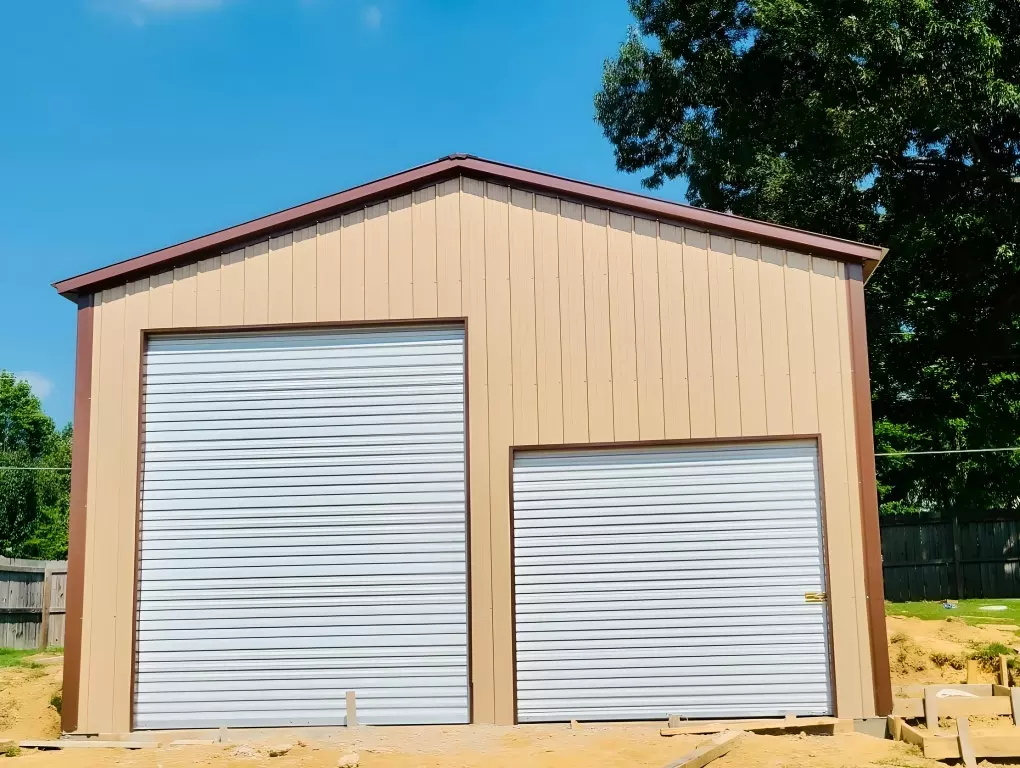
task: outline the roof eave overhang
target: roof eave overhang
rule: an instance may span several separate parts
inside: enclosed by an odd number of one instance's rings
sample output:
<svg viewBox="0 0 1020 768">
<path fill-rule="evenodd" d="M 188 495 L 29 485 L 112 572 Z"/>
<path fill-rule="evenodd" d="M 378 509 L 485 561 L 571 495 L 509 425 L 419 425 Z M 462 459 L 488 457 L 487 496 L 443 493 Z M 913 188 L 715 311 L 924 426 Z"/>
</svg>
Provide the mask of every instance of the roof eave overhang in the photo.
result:
<svg viewBox="0 0 1020 768">
<path fill-rule="evenodd" d="M 283 231 L 297 229 L 382 199 L 402 194 L 424 185 L 462 175 L 485 180 L 495 180 L 560 197 L 640 216 L 665 220 L 805 253 L 862 264 L 865 277 L 869 276 L 885 254 L 881 247 L 836 238 L 568 179 L 466 155 L 452 155 L 430 163 L 232 227 L 57 282 L 53 284 L 59 294 L 72 299 L 187 263 L 191 263 Z"/>
</svg>

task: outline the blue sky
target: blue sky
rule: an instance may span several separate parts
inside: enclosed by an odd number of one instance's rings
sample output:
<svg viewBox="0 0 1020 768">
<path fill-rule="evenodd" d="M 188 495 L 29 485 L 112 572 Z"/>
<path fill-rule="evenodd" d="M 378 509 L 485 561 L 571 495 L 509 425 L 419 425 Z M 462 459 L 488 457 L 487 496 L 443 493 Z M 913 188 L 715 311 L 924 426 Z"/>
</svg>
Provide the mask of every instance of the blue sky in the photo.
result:
<svg viewBox="0 0 1020 768">
<path fill-rule="evenodd" d="M 2 4 L 0 27 L 5 30 L 0 65 L 0 366 L 33 380 L 48 412 L 62 425 L 72 417 L 75 309 L 49 286 L 57 280 L 312 199 L 457 151 L 627 189 L 640 190 L 639 178 L 616 172 L 611 148 L 593 119 L 592 98 L 599 85 L 603 60 L 615 52 L 631 21 L 625 0 L 516 0 L 509 2 L 434 0 L 44 0 Z M 682 200 L 682 183 L 657 190 L 656 195 Z"/>
</svg>

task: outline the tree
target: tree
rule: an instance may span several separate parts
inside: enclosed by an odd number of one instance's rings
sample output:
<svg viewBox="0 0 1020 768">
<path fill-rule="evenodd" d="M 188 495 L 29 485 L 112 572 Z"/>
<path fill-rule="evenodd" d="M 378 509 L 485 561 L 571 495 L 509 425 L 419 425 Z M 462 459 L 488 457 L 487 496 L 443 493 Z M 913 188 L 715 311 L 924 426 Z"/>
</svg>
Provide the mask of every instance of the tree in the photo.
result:
<svg viewBox="0 0 1020 768">
<path fill-rule="evenodd" d="M 691 204 L 883 245 L 891 250 L 866 289 L 877 449 L 881 452 L 1020 446 L 1020 214 L 1020 4 L 1013 0 L 630 0 L 637 23 L 614 59 L 605 62 L 602 89 L 595 97 L 596 118 L 611 141 L 621 171 L 646 171 L 645 184 L 652 188 L 673 177 L 686 177 Z M 957 509 L 963 513 L 1020 508 L 1020 451 L 878 459 L 879 485 L 883 513 Z"/>
<path fill-rule="evenodd" d="M 61 432 L 56 431 L 54 423 L 43 411 L 40 402 L 27 382 L 18 380 L 9 372 L 0 370 L 0 467 L 8 467 L 0 470 L 0 555 L 59 559 L 66 558 L 70 478 L 66 468 L 70 466 L 71 442 L 72 437 L 70 424 Z M 53 467 L 54 471 L 46 471 L 43 467 Z"/>
</svg>

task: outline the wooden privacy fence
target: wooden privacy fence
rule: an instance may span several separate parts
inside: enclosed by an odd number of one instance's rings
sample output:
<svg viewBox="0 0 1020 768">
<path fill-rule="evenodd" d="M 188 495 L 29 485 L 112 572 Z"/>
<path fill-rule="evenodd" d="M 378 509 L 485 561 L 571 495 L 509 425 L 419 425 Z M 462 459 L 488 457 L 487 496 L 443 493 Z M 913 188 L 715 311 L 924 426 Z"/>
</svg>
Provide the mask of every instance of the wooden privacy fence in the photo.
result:
<svg viewBox="0 0 1020 768">
<path fill-rule="evenodd" d="M 63 646 L 64 638 L 67 561 L 52 561 L 0 558 L 0 647 L 20 649 L 44 648 L 48 646 Z"/>
<path fill-rule="evenodd" d="M 976 520 L 961 520 L 955 517 L 940 519 L 915 519 L 881 518 L 881 538 L 886 599 L 893 601 L 922 600 L 939 600 L 947 598 L 999 598 L 1020 597 L 1020 519 L 1000 518 Z"/>
</svg>

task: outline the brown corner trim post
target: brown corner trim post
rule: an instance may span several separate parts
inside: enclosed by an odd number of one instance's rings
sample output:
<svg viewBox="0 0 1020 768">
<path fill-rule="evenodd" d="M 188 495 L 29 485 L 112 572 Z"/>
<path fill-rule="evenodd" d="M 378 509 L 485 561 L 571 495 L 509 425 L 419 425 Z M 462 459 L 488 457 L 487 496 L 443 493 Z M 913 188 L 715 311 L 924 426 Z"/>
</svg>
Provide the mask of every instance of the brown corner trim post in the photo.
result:
<svg viewBox="0 0 1020 768">
<path fill-rule="evenodd" d="M 865 568 L 864 573 L 876 714 L 884 717 L 892 713 L 893 704 L 887 640 L 884 601 L 884 587 L 876 478 L 869 364 L 866 325 L 863 270 L 859 264 L 846 264 L 853 393 L 860 501 L 862 521 L 862 537 Z"/>
<path fill-rule="evenodd" d="M 91 295 L 83 295 L 78 300 L 73 427 L 72 465 L 70 495 L 68 565 L 67 580 L 61 726 L 62 732 L 74 732 L 78 726 L 79 690 L 80 683 L 87 505 L 93 344 L 93 301 Z"/>
</svg>

